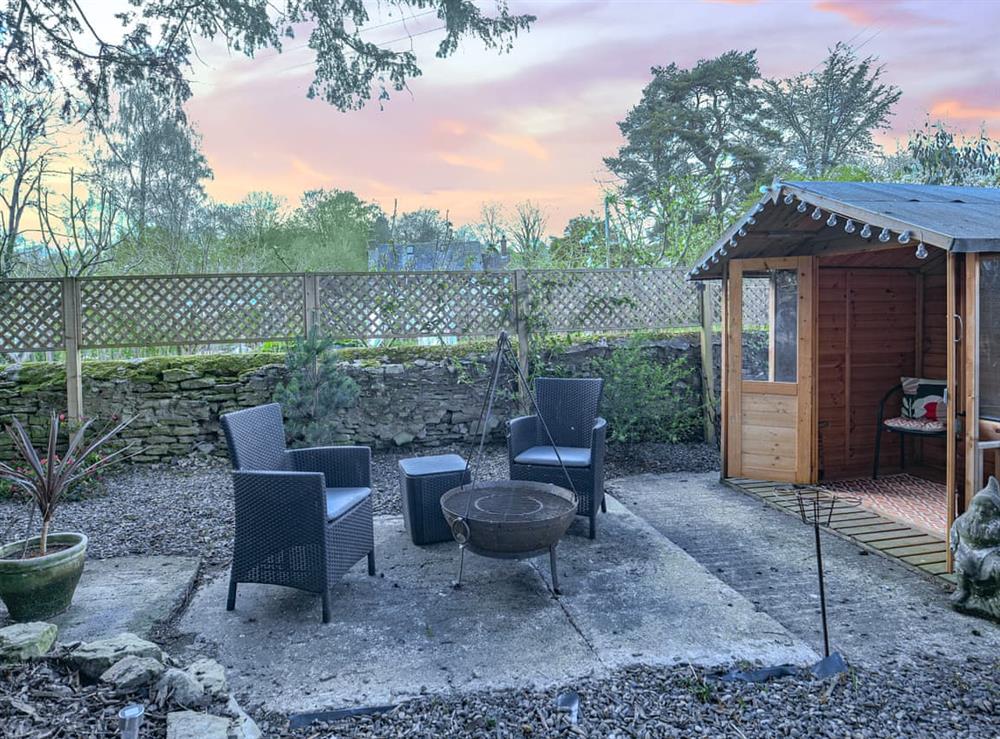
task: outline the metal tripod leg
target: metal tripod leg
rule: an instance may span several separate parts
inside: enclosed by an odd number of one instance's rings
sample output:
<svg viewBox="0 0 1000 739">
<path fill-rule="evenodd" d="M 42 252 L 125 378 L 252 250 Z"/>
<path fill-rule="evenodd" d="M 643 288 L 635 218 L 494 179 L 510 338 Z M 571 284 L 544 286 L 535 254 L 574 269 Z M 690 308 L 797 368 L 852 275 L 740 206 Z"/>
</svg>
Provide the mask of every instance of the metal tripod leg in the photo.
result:
<svg viewBox="0 0 1000 739">
<path fill-rule="evenodd" d="M 817 519 L 814 524 L 816 555 L 817 559 L 818 577 L 821 605 L 821 610 L 824 644 L 824 656 L 829 657 L 830 653 L 827 614 L 824 581 L 823 566 L 821 550 L 820 525 Z"/>
<path fill-rule="evenodd" d="M 456 590 L 462 587 L 462 580 L 464 564 L 464 556 L 465 548 L 464 544 L 459 546 L 460 553 L 459 566 L 457 579 L 453 586 Z"/>
<path fill-rule="evenodd" d="M 549 547 L 550 564 L 553 592 L 557 595 L 561 594 L 559 586 L 557 571 L 556 550 L 556 545 L 554 544 Z"/>
</svg>

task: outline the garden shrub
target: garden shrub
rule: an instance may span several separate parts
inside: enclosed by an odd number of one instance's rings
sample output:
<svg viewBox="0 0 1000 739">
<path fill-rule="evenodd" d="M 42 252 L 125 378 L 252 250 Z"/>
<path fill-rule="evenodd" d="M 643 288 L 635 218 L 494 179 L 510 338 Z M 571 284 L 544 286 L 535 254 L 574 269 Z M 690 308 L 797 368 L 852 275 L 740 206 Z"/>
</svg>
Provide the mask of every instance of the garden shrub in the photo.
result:
<svg viewBox="0 0 1000 739">
<path fill-rule="evenodd" d="M 594 372 L 605 379 L 602 415 L 608 420 L 608 437 L 616 442 L 631 443 L 646 441 L 678 443 L 695 440 L 701 430 L 702 408 L 699 394 L 689 385 L 693 372 L 687 357 L 680 357 L 668 363 L 660 362 L 646 350 L 639 339 L 631 339 L 627 344 L 614 348 L 608 357 L 594 360 Z"/>
<path fill-rule="evenodd" d="M 337 366 L 338 356 L 333 340 L 319 337 L 314 330 L 309 336 L 296 340 L 286 353 L 287 379 L 276 386 L 274 400 L 282 405 L 290 446 L 313 446 L 327 444 L 337 436 L 337 424 L 338 410 L 354 405 L 359 395 L 359 386 Z"/>
</svg>

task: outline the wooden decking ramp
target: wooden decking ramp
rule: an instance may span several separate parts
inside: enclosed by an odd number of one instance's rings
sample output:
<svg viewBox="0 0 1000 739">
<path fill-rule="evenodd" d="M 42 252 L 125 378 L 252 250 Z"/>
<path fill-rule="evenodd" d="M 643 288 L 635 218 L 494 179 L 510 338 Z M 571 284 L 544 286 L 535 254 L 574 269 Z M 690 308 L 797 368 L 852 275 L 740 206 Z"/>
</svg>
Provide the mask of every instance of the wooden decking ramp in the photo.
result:
<svg viewBox="0 0 1000 739">
<path fill-rule="evenodd" d="M 864 508 L 837 504 L 832 515 L 830 525 L 823 528 L 868 550 L 893 559 L 943 584 L 953 585 L 955 576 L 947 572 L 947 543 L 941 538 L 909 525 Z M 731 487 L 758 498 L 772 506 L 798 518 L 800 514 L 796 496 L 796 488 L 793 484 L 728 477 L 724 482 Z M 813 486 L 799 486 L 807 489 Z"/>
</svg>

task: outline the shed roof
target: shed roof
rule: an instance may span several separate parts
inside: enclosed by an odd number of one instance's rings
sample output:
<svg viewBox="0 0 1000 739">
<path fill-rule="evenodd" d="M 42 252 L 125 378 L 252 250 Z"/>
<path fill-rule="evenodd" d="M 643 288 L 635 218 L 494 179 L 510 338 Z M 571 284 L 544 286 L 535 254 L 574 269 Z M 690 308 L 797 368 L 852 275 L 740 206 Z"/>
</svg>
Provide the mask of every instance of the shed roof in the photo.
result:
<svg viewBox="0 0 1000 739">
<path fill-rule="evenodd" d="M 862 249 L 883 246 L 879 236 L 884 229 L 893 243 L 918 243 L 958 252 L 1000 252 L 1000 188 L 985 188 L 889 183 L 775 181 L 754 207 L 729 228 L 689 273 L 690 279 L 713 279 L 722 277 L 722 263 L 731 258 L 808 254 L 840 249 Z M 844 228 L 849 219 L 855 226 L 854 233 L 845 233 Z M 865 224 L 869 225 L 872 234 L 864 238 L 860 235 Z"/>
</svg>

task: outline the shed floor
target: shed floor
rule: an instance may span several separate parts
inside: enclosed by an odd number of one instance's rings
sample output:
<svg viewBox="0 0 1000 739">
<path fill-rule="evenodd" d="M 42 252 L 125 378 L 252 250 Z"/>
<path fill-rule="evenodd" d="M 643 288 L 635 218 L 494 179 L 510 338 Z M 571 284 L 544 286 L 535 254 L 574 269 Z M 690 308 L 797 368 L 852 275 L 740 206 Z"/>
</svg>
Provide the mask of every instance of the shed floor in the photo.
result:
<svg viewBox="0 0 1000 739">
<path fill-rule="evenodd" d="M 945 485 L 905 473 L 882 476 L 878 479 L 864 478 L 823 482 L 821 487 L 833 492 L 854 495 L 860 498 L 864 507 L 921 529 L 936 537 L 944 537 L 947 523 L 947 494 Z"/>
</svg>

